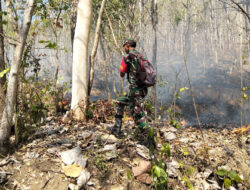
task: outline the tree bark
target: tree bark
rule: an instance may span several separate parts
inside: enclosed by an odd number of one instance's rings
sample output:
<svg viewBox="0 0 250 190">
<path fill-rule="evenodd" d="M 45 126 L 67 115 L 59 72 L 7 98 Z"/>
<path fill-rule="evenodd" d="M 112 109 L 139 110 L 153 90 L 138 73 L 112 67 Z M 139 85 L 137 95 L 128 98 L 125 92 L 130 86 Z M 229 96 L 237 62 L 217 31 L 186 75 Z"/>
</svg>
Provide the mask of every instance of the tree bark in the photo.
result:
<svg viewBox="0 0 250 190">
<path fill-rule="evenodd" d="M 152 48 L 153 50 L 152 63 L 153 63 L 155 67 L 156 73 L 157 75 L 157 38 L 156 27 L 158 22 L 157 5 L 157 0 L 152 0 L 151 3 L 151 20 L 153 31 L 153 38 L 154 36 L 153 42 L 154 40 Z M 154 89 L 154 103 L 155 119 L 155 123 L 157 120 L 157 89 L 155 84 Z"/>
<path fill-rule="evenodd" d="M 109 82 L 108 78 L 109 78 L 108 72 L 107 59 L 106 53 L 103 42 L 103 37 L 101 37 L 100 42 L 101 48 L 103 53 L 103 57 L 105 72 L 105 85 L 107 94 L 108 102 L 111 102 L 111 94 L 109 86 Z"/>
<path fill-rule="evenodd" d="M 70 27 L 71 37 L 72 49 L 73 51 L 73 46 L 75 31 L 76 23 L 77 13 L 77 9 L 78 1 L 80 0 L 72 0 L 71 3 L 70 19 Z"/>
<path fill-rule="evenodd" d="M 14 109 L 15 104 L 16 100 L 17 88 L 20 65 L 22 58 L 25 45 L 27 37 L 31 23 L 32 16 L 35 5 L 36 0 L 28 0 L 27 3 L 26 8 L 24 12 L 22 24 L 19 35 L 19 40 L 20 42 L 16 47 L 11 65 L 6 98 L 5 103 L 6 101 L 6 106 L 3 112 L 0 129 L 0 145 L 1 151 L 6 151 L 6 145 L 8 144 L 8 140 L 10 135 L 10 130 L 11 128 Z"/>
<path fill-rule="evenodd" d="M 99 13 L 98 19 L 97 22 L 95 34 L 94 43 L 90 57 L 90 69 L 88 89 L 88 96 L 90 96 L 91 90 L 93 85 L 94 75 L 94 66 L 95 62 L 94 61 L 96 54 L 98 46 L 100 33 L 101 25 L 102 21 L 102 17 L 104 10 L 106 2 L 106 0 L 103 0 L 101 6 Z"/>
<path fill-rule="evenodd" d="M 73 55 L 72 78 L 72 93 L 71 108 L 73 111 L 75 119 L 80 120 L 85 119 L 85 115 L 86 103 L 88 92 L 88 52 L 89 36 L 91 24 L 92 16 L 92 0 L 80 0 L 78 6 L 77 15 L 77 19 L 74 38 L 73 47 Z"/>
<path fill-rule="evenodd" d="M 142 53 L 144 53 L 144 0 L 140 0 L 140 35 L 139 33 L 140 41 L 140 48 Z"/>
<path fill-rule="evenodd" d="M 1 35 L 0 36 L 0 72 L 4 70 L 5 70 L 4 52 L 4 37 Z M 2 14 L 0 14 L 0 34 L 2 34 L 3 34 L 3 25 L 2 23 L 3 19 Z M 6 81 L 6 74 L 4 77 L 0 78 L 0 87 L 2 88 L 4 85 Z M 0 2 L 0 12 L 2 12 L 2 8 L 1 1 Z"/>
</svg>

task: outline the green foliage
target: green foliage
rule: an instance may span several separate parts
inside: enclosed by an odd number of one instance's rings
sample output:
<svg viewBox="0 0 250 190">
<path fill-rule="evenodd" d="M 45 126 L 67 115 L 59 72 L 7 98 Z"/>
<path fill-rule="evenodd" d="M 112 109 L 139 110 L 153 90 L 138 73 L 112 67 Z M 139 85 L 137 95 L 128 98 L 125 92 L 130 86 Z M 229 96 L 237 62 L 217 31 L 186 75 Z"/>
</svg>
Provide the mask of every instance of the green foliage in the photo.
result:
<svg viewBox="0 0 250 190">
<path fill-rule="evenodd" d="M 127 170 L 127 176 L 128 180 L 131 180 L 132 178 L 131 171 L 129 170 Z"/>
<path fill-rule="evenodd" d="M 55 42 L 52 42 L 49 40 L 50 41 L 40 40 L 39 43 L 45 43 L 46 44 L 45 48 L 54 49 L 58 49 L 59 48 Z"/>
<path fill-rule="evenodd" d="M 189 153 L 186 147 L 182 148 L 182 151 L 184 156 L 188 156 L 189 154 Z"/>
<path fill-rule="evenodd" d="M 182 182 L 183 181 L 184 181 L 187 188 L 188 187 L 189 189 L 193 189 L 193 186 L 189 178 L 190 178 L 190 177 L 194 172 L 196 169 L 194 167 L 185 165 L 184 163 L 180 162 L 179 161 L 179 166 L 183 172 Z"/>
<path fill-rule="evenodd" d="M 165 190 L 167 187 L 168 182 L 166 170 L 164 168 L 157 166 L 159 165 L 154 165 L 152 168 L 152 172 L 153 186 L 154 186 L 156 190 Z"/>
<path fill-rule="evenodd" d="M 154 136 L 154 131 L 152 127 L 150 127 L 149 130 L 149 137 L 153 138 Z"/>
<path fill-rule="evenodd" d="M 145 103 L 145 107 L 147 111 L 147 112 L 152 113 L 154 109 L 154 107 L 150 101 L 148 100 L 146 100 Z"/>
<path fill-rule="evenodd" d="M 231 185 L 231 180 L 229 178 L 225 178 L 224 180 L 224 184 L 226 188 L 229 188 Z"/>
<path fill-rule="evenodd" d="M 167 156 L 170 157 L 171 155 L 170 149 L 170 145 L 167 143 L 166 143 L 162 146 L 161 151 L 161 157 L 163 157 L 166 152 L 167 154 Z"/>
<path fill-rule="evenodd" d="M 86 110 L 86 113 L 85 114 L 87 119 L 89 119 L 93 118 L 94 114 L 93 113 L 94 109 L 94 105 L 89 106 Z"/>
<path fill-rule="evenodd" d="M 157 80 L 157 85 L 160 87 L 164 87 L 169 84 L 168 83 L 168 82 L 164 80 L 162 75 L 160 75 Z"/>
<path fill-rule="evenodd" d="M 10 68 L 6 68 L 6 69 L 0 72 L 0 78 L 3 78 L 10 70 Z"/>
<path fill-rule="evenodd" d="M 186 187 L 190 188 L 188 189 L 193 189 L 193 186 L 191 182 L 188 177 L 183 177 L 182 179 L 185 183 Z"/>
<path fill-rule="evenodd" d="M 95 157 L 95 164 L 98 169 L 102 171 L 103 170 L 106 168 L 106 163 L 104 161 L 104 157 L 101 153 L 100 156 L 98 153 Z"/>
<path fill-rule="evenodd" d="M 179 91 L 182 92 L 190 89 L 187 87 L 182 87 L 182 89 L 181 87 Z"/>
<path fill-rule="evenodd" d="M 224 184 L 226 188 L 228 188 L 233 185 L 234 186 L 238 185 L 236 184 L 242 182 L 242 180 L 238 174 L 234 171 L 229 171 L 225 169 L 222 168 L 222 169 L 217 170 L 216 173 L 219 177 L 220 176 L 224 178 Z"/>
<path fill-rule="evenodd" d="M 168 184 L 167 165 L 164 162 L 165 158 L 171 156 L 170 145 L 166 143 L 162 146 L 160 153 L 160 158 L 159 162 L 157 159 L 154 163 L 153 161 L 153 165 L 151 173 L 153 181 L 153 185 L 155 189 L 159 190 L 163 190 L 167 189 L 168 185 Z"/>
<path fill-rule="evenodd" d="M 178 121 L 172 118 L 171 117 L 170 122 L 175 128 L 180 129 L 181 127 L 181 126 Z"/>
</svg>

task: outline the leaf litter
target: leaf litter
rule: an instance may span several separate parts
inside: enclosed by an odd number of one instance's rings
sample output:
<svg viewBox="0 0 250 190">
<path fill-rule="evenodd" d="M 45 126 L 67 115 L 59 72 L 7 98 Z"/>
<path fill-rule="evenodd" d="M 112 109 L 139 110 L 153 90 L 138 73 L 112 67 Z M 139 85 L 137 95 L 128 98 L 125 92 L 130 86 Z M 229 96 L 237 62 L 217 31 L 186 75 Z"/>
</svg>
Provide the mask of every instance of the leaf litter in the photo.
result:
<svg viewBox="0 0 250 190">
<path fill-rule="evenodd" d="M 52 117 L 46 119 L 46 125 L 40 128 L 29 140 L 26 144 L 21 145 L 11 157 L 3 158 L 0 162 L 1 171 L 7 175 L 1 174 L 2 186 L 6 189 L 44 189 L 73 189 L 128 189 L 152 189 L 152 185 L 151 172 L 152 162 L 149 149 L 140 143 L 130 134 L 134 127 L 130 120 L 125 121 L 126 128 L 122 129 L 129 135 L 123 139 L 119 139 L 109 134 L 107 128 L 113 124 L 108 117 L 112 114 L 112 110 L 109 110 L 109 115 L 105 116 L 106 110 L 98 112 L 99 115 L 92 121 L 87 122 L 77 122 L 73 121 L 68 112 L 66 122 L 62 122 L 62 118 Z M 158 136 L 158 152 L 162 146 L 162 143 L 166 142 L 166 133 L 173 137 L 169 143 L 171 150 L 171 157 L 167 160 L 163 160 L 167 164 L 168 182 L 170 189 L 187 189 L 187 184 L 191 184 L 194 189 L 223 189 L 223 179 L 215 173 L 222 167 L 235 175 L 235 172 L 243 180 L 234 187 L 230 186 L 231 189 L 236 188 L 236 189 L 245 190 L 250 184 L 249 174 L 250 174 L 249 150 L 250 146 L 249 141 L 249 131 L 244 128 L 239 132 L 232 131 L 227 129 L 222 130 L 216 129 L 206 129 L 205 142 L 203 140 L 198 129 L 190 127 L 177 130 L 172 126 L 167 123 L 156 128 Z"/>
</svg>

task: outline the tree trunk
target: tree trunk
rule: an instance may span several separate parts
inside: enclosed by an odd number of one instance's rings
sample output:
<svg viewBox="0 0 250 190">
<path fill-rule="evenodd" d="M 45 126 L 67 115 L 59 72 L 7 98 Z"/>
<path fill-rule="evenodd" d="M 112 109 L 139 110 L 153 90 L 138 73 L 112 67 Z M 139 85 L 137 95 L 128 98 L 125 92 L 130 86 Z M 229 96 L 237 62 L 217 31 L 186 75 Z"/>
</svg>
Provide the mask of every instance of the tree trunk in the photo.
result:
<svg viewBox="0 0 250 190">
<path fill-rule="evenodd" d="M 143 54 L 144 52 L 144 0 L 140 0 L 140 35 L 139 33 L 140 41 L 140 49 Z"/>
<path fill-rule="evenodd" d="M 55 55 L 56 61 L 56 68 L 54 76 L 55 92 L 56 90 L 55 103 L 56 113 L 60 112 L 58 111 L 60 110 L 58 105 L 59 101 L 59 88 L 58 90 L 59 86 L 58 76 L 59 70 L 59 51 L 57 47 L 56 52 L 56 57 Z M 57 43 L 57 34 L 56 36 L 56 45 Z"/>
<path fill-rule="evenodd" d="M 108 102 L 111 102 L 111 93 L 110 91 L 108 78 L 109 78 L 108 72 L 107 59 L 105 50 L 103 42 L 103 37 L 101 37 L 100 42 L 101 47 L 103 54 L 104 67 L 105 71 L 105 85 L 107 94 Z"/>
<path fill-rule="evenodd" d="M 90 69 L 88 89 L 88 96 L 90 96 L 91 90 L 93 85 L 94 75 L 94 66 L 95 62 L 94 61 L 96 54 L 98 46 L 99 39 L 101 26 L 102 21 L 102 17 L 104 10 L 106 2 L 106 0 L 103 0 L 101 6 L 99 13 L 99 14 L 96 27 L 94 43 L 92 51 L 90 57 Z"/>
<path fill-rule="evenodd" d="M 78 8 L 77 13 L 77 19 L 74 38 L 73 53 L 72 79 L 72 93 L 71 108 L 73 111 L 75 119 L 82 120 L 80 119 L 85 119 L 85 113 L 86 103 L 88 92 L 88 52 L 89 36 L 91 24 L 92 14 L 92 0 L 79 0 Z"/>
<path fill-rule="evenodd" d="M 10 130 L 11 128 L 14 109 L 15 104 L 16 100 L 17 88 L 18 80 L 20 65 L 22 58 L 25 45 L 27 37 L 31 23 L 32 16 L 35 5 L 36 0 L 28 0 L 27 3 L 23 18 L 22 25 L 19 35 L 19 40 L 20 42 L 16 47 L 11 65 L 10 73 L 9 78 L 7 90 L 6 101 L 6 106 L 3 112 L 0 129 L 0 143 L 1 151 L 5 151 L 6 149 L 5 145 L 7 145 L 10 134 Z"/>
<path fill-rule="evenodd" d="M 5 68 L 4 53 L 4 37 L 1 35 L 0 36 L 0 72 L 4 70 Z M 3 26 L 2 22 L 3 20 L 2 21 L 3 18 L 1 13 L 0 15 L 0 34 L 2 34 L 3 34 Z M 3 87 L 6 81 L 6 76 L 2 77 L 4 78 L 0 78 L 0 87 Z M 2 12 L 2 8 L 1 1 L 0 2 L 0 12 Z"/>
<path fill-rule="evenodd" d="M 72 0 L 71 3 L 70 18 L 70 27 L 71 37 L 72 49 L 73 51 L 73 44 L 75 32 L 76 22 L 77 13 L 77 9 L 78 1 L 80 0 Z"/>
<path fill-rule="evenodd" d="M 122 56 L 124 54 L 121 48 L 118 43 L 116 38 L 114 32 L 111 21 L 108 14 L 106 10 L 104 10 L 105 12 L 105 14 L 108 20 L 110 30 L 111 30 L 112 35 L 115 45 L 119 51 Z"/>
<path fill-rule="evenodd" d="M 157 75 L 157 38 L 156 27 L 158 22 L 157 5 L 157 0 L 152 0 L 151 3 L 151 21 L 153 30 L 154 42 L 152 47 L 153 51 L 152 62 L 153 63 L 155 67 L 156 73 Z M 154 105 L 155 117 L 155 121 L 157 121 L 157 89 L 155 84 L 154 89 Z"/>
</svg>

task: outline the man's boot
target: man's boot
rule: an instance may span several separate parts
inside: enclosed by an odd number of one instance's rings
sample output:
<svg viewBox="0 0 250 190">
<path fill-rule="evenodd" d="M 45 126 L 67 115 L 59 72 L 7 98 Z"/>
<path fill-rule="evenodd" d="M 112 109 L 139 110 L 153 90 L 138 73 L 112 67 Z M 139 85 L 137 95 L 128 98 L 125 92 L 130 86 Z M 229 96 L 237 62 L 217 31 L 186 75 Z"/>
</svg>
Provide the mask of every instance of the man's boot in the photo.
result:
<svg viewBox="0 0 250 190">
<path fill-rule="evenodd" d="M 140 136 L 144 138 L 141 139 L 139 136 L 139 141 L 142 140 L 140 141 L 144 142 L 147 147 L 151 149 L 155 149 L 156 147 L 155 136 L 154 131 L 152 127 L 143 127 L 145 128 L 141 128 L 139 129 L 140 133 Z"/>
<path fill-rule="evenodd" d="M 117 137 L 122 137 L 123 134 L 121 130 L 122 124 L 122 117 L 116 117 L 115 120 L 115 124 L 111 130 L 111 133 Z"/>
</svg>

